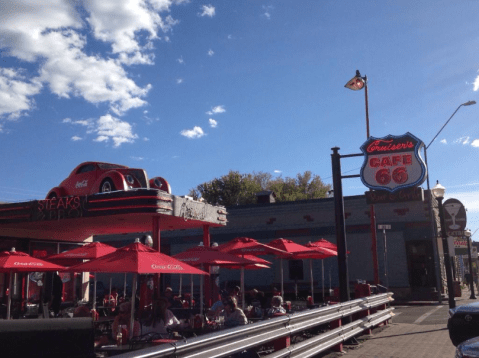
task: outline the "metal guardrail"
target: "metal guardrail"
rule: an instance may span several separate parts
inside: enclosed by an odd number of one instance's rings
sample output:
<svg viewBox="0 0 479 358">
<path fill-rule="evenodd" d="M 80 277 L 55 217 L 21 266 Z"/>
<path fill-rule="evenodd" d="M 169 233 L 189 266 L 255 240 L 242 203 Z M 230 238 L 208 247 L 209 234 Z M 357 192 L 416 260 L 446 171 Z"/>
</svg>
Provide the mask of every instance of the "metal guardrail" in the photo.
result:
<svg viewBox="0 0 479 358">
<path fill-rule="evenodd" d="M 381 306 L 385 307 L 392 299 L 392 293 L 384 293 L 333 305 L 294 313 L 247 325 L 228 329 L 188 339 L 184 339 L 175 343 L 156 346 L 130 352 L 115 356 L 119 358 L 162 358 L 172 356 L 179 358 L 220 358 L 271 342 L 281 338 L 288 337 L 327 323 L 340 320 L 345 317 Z M 277 351 L 263 357 L 270 358 L 282 358 L 287 356 L 293 358 L 308 358 L 340 344 L 357 335 L 392 318 L 394 308 L 386 308 L 358 319 L 352 322 Z"/>
</svg>

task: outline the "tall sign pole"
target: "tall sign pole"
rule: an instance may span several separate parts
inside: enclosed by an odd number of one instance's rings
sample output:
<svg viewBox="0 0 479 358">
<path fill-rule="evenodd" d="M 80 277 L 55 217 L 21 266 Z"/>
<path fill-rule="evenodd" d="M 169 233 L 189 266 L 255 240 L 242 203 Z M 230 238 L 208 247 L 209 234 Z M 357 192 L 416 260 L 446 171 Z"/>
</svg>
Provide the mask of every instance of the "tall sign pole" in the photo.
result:
<svg viewBox="0 0 479 358">
<path fill-rule="evenodd" d="M 349 288 L 349 280 L 347 258 L 346 230 L 345 226 L 344 211 L 344 204 L 342 188 L 341 169 L 339 147 L 332 148 L 333 152 L 331 156 L 332 164 L 333 188 L 334 192 L 335 214 L 335 223 L 338 253 L 338 273 L 340 302 L 344 302 L 349 301 L 350 297 Z"/>
</svg>

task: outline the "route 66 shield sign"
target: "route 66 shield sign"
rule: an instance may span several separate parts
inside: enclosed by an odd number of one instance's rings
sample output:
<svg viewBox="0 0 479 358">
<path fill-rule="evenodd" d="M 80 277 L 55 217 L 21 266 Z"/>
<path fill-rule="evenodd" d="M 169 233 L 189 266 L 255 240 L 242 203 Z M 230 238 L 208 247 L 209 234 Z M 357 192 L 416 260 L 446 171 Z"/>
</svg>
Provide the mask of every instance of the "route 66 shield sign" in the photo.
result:
<svg viewBox="0 0 479 358">
<path fill-rule="evenodd" d="M 361 147 L 365 159 L 360 172 L 360 177 L 364 185 L 369 188 L 375 190 L 385 190 L 391 192 L 406 188 L 420 185 L 425 181 L 427 172 L 426 166 L 420 155 L 420 150 L 425 144 L 409 132 L 405 134 L 400 136 L 389 135 L 382 138 L 378 138 L 370 137 Z"/>
</svg>

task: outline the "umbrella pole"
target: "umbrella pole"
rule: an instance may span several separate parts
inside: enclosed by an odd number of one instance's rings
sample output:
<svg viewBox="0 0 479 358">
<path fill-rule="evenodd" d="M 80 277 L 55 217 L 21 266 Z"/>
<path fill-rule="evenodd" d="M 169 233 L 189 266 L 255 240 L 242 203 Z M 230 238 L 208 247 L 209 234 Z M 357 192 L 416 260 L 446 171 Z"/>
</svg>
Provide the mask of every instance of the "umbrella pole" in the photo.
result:
<svg viewBox="0 0 479 358">
<path fill-rule="evenodd" d="M 325 293 L 324 276 L 324 260 L 325 259 L 321 260 L 322 266 L 322 292 L 323 304 L 325 300 Z"/>
<path fill-rule="evenodd" d="M 313 274 L 312 263 L 312 259 L 310 259 L 310 273 L 311 289 L 311 294 L 312 302 L 310 303 L 314 304 L 314 287 Z"/>
<path fill-rule="evenodd" d="M 242 266 L 241 269 L 241 284 L 242 302 L 242 309 L 244 312 L 245 306 L 245 300 L 244 283 L 244 266 Z"/>
<path fill-rule="evenodd" d="M 133 336 L 134 326 L 135 321 L 134 317 L 135 309 L 136 289 L 137 285 L 137 273 L 133 274 L 132 293 L 131 313 L 130 322 L 130 329 L 129 336 L 130 340 Z"/>
<path fill-rule="evenodd" d="M 30 273 L 27 273 L 26 278 L 26 290 L 25 297 L 26 301 L 25 304 L 25 308 L 27 308 L 28 304 L 29 293 L 29 289 Z"/>
<path fill-rule="evenodd" d="M 7 306 L 7 320 L 11 319 L 10 318 L 11 312 L 11 305 L 12 289 L 12 283 L 13 275 L 12 271 L 10 271 L 9 276 L 9 292 Z"/>
<path fill-rule="evenodd" d="M 182 291 L 182 274 L 180 274 L 179 283 L 179 297 L 181 297 Z"/>
<path fill-rule="evenodd" d="M 280 258 L 280 269 L 281 285 L 281 295 L 284 300 L 284 281 L 283 264 L 283 260 L 284 259 Z"/>
<path fill-rule="evenodd" d="M 123 297 L 124 299 L 126 298 L 126 294 L 127 278 L 127 274 L 125 272 L 124 280 L 124 284 Z"/>
<path fill-rule="evenodd" d="M 203 315 L 203 302 L 204 284 L 204 277 L 205 276 L 201 275 L 200 280 L 200 315 Z M 201 270 L 203 270 L 203 265 L 201 265 Z"/>
<path fill-rule="evenodd" d="M 76 277 L 74 272 L 71 272 L 72 276 L 72 287 L 73 285 L 72 292 L 72 300 L 75 305 L 76 299 Z M 28 283 L 27 285 L 27 291 L 28 289 Z M 28 299 L 28 295 L 27 293 L 27 297 Z"/>
<path fill-rule="evenodd" d="M 93 298 L 93 310 L 97 309 L 96 308 L 97 289 L 97 284 L 96 271 L 94 274 L 94 281 Z"/>
<path fill-rule="evenodd" d="M 191 295 L 190 298 L 190 308 L 193 308 L 193 295 L 194 287 L 193 280 L 193 276 L 191 273 L 190 278 L 190 290 L 191 288 L 190 295 Z"/>
</svg>

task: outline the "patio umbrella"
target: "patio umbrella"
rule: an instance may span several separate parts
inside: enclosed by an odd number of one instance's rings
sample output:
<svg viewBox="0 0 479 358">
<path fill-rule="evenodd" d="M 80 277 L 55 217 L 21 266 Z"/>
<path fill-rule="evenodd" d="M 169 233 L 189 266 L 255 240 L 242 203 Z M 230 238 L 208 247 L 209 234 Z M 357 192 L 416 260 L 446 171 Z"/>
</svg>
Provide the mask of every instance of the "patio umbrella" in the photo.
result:
<svg viewBox="0 0 479 358">
<path fill-rule="evenodd" d="M 203 246 L 196 246 L 174 256 L 172 257 L 196 267 L 206 265 L 222 266 L 235 265 L 240 266 L 253 265 L 254 261 L 224 252 L 219 251 L 215 248 Z M 203 314 L 203 279 L 200 280 L 200 314 Z M 191 296 L 193 296 L 193 292 L 191 292 Z"/>
<path fill-rule="evenodd" d="M 314 250 L 318 251 L 325 250 L 323 249 L 329 250 L 335 254 L 334 256 L 337 256 L 337 246 L 334 244 L 324 239 L 321 239 L 317 241 L 312 243 L 311 242 L 305 245 L 307 247 Z M 322 267 L 322 293 L 323 303 L 325 298 L 324 292 L 325 288 L 324 287 L 324 262 L 322 259 L 321 263 Z M 312 265 L 310 260 L 310 266 Z M 331 277 L 330 279 L 330 284 L 331 282 Z"/>
<path fill-rule="evenodd" d="M 277 248 L 289 253 L 290 255 L 285 257 L 284 255 L 276 255 L 280 257 L 281 275 L 281 294 L 284 298 L 284 287 L 283 264 L 283 258 L 290 259 L 302 259 L 323 258 L 333 256 L 333 254 L 326 255 L 326 252 L 319 252 L 311 249 L 305 246 L 295 243 L 294 241 L 281 238 L 272 241 L 267 245 Z M 312 276 L 312 265 L 310 260 L 310 270 Z M 295 289 L 297 293 L 297 286 L 295 283 Z M 313 285 L 310 290 L 313 291 Z"/>
<path fill-rule="evenodd" d="M 219 251 L 227 252 L 232 254 L 241 255 L 251 255 L 255 256 L 280 254 L 283 255 L 289 255 L 288 253 L 280 249 L 275 248 L 259 242 L 251 238 L 245 237 L 239 237 L 217 247 Z M 244 287 L 244 267 L 241 267 L 241 282 L 242 304 L 242 308 L 244 309 L 245 298 Z"/>
<path fill-rule="evenodd" d="M 123 273 L 133 273 L 132 294 L 132 307 L 135 307 L 135 303 L 137 280 L 137 274 L 158 274 L 162 273 L 177 274 L 196 274 L 207 275 L 207 273 L 191 266 L 176 259 L 161 253 L 147 246 L 140 243 L 138 239 L 134 243 L 118 249 L 114 252 L 94 260 L 71 267 L 72 270 L 79 272 L 100 272 Z M 132 338 L 134 321 L 134 309 L 131 310 L 130 337 Z"/>
<path fill-rule="evenodd" d="M 10 319 L 12 290 L 12 277 L 13 273 L 24 272 L 37 272 L 60 271 L 66 269 L 62 266 L 51 263 L 31 256 L 25 253 L 15 251 L 15 247 L 10 251 L 5 251 L 0 253 L 0 272 L 5 273 L 9 273 L 9 290 L 7 312 L 7 319 Z"/>
<path fill-rule="evenodd" d="M 84 260 L 89 260 L 98 258 L 116 251 L 116 248 L 110 245 L 99 242 L 92 242 L 74 249 L 63 252 L 59 254 L 53 255 L 47 258 L 47 260 L 50 260 L 66 266 L 74 265 L 80 263 Z M 96 294 L 97 284 L 96 273 L 94 276 L 93 309 L 96 309 Z M 111 279 L 110 281 L 110 296 L 111 294 Z"/>
</svg>

